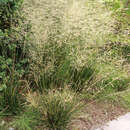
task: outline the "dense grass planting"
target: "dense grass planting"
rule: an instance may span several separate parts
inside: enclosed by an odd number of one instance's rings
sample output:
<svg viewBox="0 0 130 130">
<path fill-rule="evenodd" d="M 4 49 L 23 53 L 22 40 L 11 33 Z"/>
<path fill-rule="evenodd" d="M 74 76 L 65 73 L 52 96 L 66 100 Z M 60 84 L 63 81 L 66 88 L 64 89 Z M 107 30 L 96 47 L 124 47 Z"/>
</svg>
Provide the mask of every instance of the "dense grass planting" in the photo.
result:
<svg viewBox="0 0 130 130">
<path fill-rule="evenodd" d="M 108 99 L 117 100 L 117 96 L 121 98 L 125 106 L 129 106 L 129 98 L 130 80 L 129 72 L 130 66 L 130 50 L 129 31 L 128 27 L 129 23 L 129 4 L 128 6 L 129 1 L 110 1 L 106 0 L 98 2 L 96 1 L 87 1 L 65 0 L 53 0 L 40 0 L 35 1 L 31 0 L 0 0 L 0 129 L 7 130 L 12 128 L 18 130 L 64 130 L 71 129 L 71 122 L 75 119 L 79 117 L 80 113 L 86 102 Z M 103 15 L 100 14 L 104 11 Z"/>
</svg>

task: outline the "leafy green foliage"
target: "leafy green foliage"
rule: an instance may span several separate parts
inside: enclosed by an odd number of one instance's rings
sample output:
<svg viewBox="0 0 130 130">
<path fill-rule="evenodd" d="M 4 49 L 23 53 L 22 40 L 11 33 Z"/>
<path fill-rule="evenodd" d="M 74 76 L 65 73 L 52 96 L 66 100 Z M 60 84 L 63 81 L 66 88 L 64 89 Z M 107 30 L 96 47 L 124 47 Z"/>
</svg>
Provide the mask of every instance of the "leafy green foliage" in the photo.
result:
<svg viewBox="0 0 130 130">
<path fill-rule="evenodd" d="M 19 21 L 18 17 L 20 17 L 19 12 L 20 14 L 19 10 L 22 4 L 23 0 L 0 0 L 0 29 L 4 31 L 6 29 L 10 29 L 12 25 L 15 25 L 15 27 L 18 23 L 18 19 Z"/>
<path fill-rule="evenodd" d="M 8 0 L 4 1 L 0 1 L 0 88 L 1 106 L 0 110 L 6 112 L 8 112 L 12 114 L 16 114 L 22 107 L 24 98 L 22 100 L 21 97 L 21 90 L 20 92 L 21 86 L 19 80 L 24 78 L 28 72 L 29 68 L 29 58 L 27 53 L 28 49 L 27 44 L 27 42 L 29 46 L 28 40 L 30 32 L 30 25 L 26 22 L 25 24 L 25 18 L 22 16 L 21 11 L 22 0 Z"/>
<path fill-rule="evenodd" d="M 27 73 L 28 67 L 28 62 L 29 62 L 27 54 L 27 50 L 25 45 L 27 41 L 26 39 L 25 41 L 25 36 L 22 36 L 22 34 L 19 34 L 13 30 L 12 31 L 8 31 L 5 33 L 1 33 L 0 46 L 0 77 L 0 82 L 1 82 L 7 79 L 4 78 L 7 78 L 8 80 L 9 75 L 15 75 L 21 77 Z M 23 32 L 18 32 L 21 33 Z M 18 37 L 15 37 L 16 36 Z"/>
<path fill-rule="evenodd" d="M 5 1 L 0 1 L 1 6 L 0 7 L 1 18 L 0 19 L 0 84 L 1 84 L 11 76 L 9 75 L 13 75 L 12 78 L 15 74 L 15 76 L 20 78 L 28 72 L 27 70 L 28 68 L 28 62 L 29 60 L 27 54 L 27 47 L 26 43 L 28 42 L 28 37 L 30 29 L 30 25 L 24 21 L 24 17 L 22 17 L 20 9 L 22 2 L 22 0 L 7 0 Z"/>
<path fill-rule="evenodd" d="M 17 113 L 17 112 L 20 107 L 21 110 L 21 94 L 19 90 L 21 89 L 20 87 L 19 80 L 28 73 L 29 66 L 28 63 L 28 59 L 26 54 L 26 50 L 24 46 L 25 41 L 25 37 L 23 37 L 19 35 L 17 35 L 17 37 L 14 36 L 18 33 L 15 33 L 14 31 L 10 32 L 11 31 L 4 33 L 1 35 L 0 44 L 0 82 L 1 100 L 1 110 L 4 109 L 5 109 L 6 112 Z M 14 38 L 11 37 L 12 33 L 14 37 Z"/>
</svg>

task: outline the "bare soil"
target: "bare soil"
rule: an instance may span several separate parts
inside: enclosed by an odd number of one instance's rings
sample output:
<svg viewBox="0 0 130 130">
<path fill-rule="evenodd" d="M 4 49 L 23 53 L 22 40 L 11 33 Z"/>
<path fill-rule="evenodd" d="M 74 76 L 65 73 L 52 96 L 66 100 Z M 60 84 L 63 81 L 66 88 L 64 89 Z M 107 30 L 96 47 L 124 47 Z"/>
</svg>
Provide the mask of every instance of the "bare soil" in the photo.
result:
<svg viewBox="0 0 130 130">
<path fill-rule="evenodd" d="M 98 103 L 96 102 L 92 102 L 87 105 L 87 106 L 83 111 L 82 117 L 81 115 L 78 119 L 77 119 L 73 121 L 71 130 L 95 130 L 95 129 L 109 121 L 116 119 L 120 116 L 125 114 L 129 111 L 127 109 L 120 106 L 121 105 L 116 105 L 111 103 L 103 102 Z"/>
</svg>

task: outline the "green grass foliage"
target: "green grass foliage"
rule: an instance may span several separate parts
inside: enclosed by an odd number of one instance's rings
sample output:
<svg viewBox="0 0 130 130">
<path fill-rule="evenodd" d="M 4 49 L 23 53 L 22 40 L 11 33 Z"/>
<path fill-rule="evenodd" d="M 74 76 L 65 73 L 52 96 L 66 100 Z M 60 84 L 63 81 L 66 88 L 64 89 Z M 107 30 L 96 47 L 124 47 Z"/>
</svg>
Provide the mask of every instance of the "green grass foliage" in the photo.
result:
<svg viewBox="0 0 130 130">
<path fill-rule="evenodd" d="M 81 1 L 73 0 L 36 0 L 38 1 L 30 0 L 0 0 L 0 117 L 1 115 L 0 124 L 0 129 L 5 129 L 12 128 L 20 130 L 37 130 L 41 129 L 58 130 L 63 130 L 70 129 L 71 122 L 78 117 L 83 106 L 83 101 L 106 99 L 110 98 L 113 100 L 120 96 L 128 105 L 130 102 L 130 96 L 126 92 L 130 89 L 129 82 L 130 84 L 129 70 L 130 58 L 129 31 L 128 27 L 129 23 L 128 17 L 129 11 L 129 1 L 113 0 L 96 1 L 96 0 Z M 10 118 L 9 122 L 6 121 Z M 1 123 L 3 120 L 4 124 Z"/>
<path fill-rule="evenodd" d="M 41 107 L 40 110 L 43 117 L 42 118 L 43 122 L 47 128 L 54 130 L 63 130 L 67 129 L 68 126 L 71 121 L 74 117 L 76 113 L 80 110 L 81 106 L 82 106 L 81 103 L 79 104 L 77 99 L 76 99 L 75 95 L 67 90 L 66 90 L 62 92 L 55 91 L 57 92 L 50 91 L 47 95 L 46 95 L 42 97 Z"/>
</svg>

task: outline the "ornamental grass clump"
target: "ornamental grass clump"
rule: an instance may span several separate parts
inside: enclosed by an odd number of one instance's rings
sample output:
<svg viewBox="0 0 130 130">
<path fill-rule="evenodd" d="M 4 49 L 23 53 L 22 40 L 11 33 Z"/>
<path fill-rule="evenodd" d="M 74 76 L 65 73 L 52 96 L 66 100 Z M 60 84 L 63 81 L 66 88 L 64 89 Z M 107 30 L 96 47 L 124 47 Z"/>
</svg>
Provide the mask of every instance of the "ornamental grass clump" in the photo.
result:
<svg viewBox="0 0 130 130">
<path fill-rule="evenodd" d="M 42 97 L 41 107 L 40 110 L 43 116 L 42 120 L 46 127 L 53 130 L 66 130 L 69 125 L 69 124 L 72 120 L 76 114 L 79 110 L 81 106 L 81 105 L 76 98 L 74 93 L 73 93 L 69 91 L 65 90 L 62 92 L 57 91 L 53 92 L 53 91 L 50 92 L 46 95 Z"/>
</svg>

